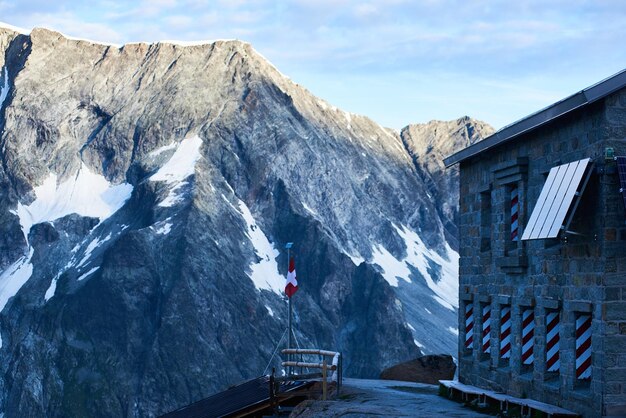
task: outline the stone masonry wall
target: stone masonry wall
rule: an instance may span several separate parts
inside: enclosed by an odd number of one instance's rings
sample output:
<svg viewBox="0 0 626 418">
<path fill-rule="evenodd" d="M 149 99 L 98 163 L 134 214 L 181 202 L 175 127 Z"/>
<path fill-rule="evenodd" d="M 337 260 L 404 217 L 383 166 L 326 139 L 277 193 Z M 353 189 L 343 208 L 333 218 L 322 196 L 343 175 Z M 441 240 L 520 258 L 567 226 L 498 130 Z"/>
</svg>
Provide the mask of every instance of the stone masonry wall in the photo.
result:
<svg viewBox="0 0 626 418">
<path fill-rule="evenodd" d="M 604 338 L 604 391 L 605 414 L 616 416 L 626 416 L 626 223 L 624 215 L 624 202 L 622 195 L 613 192 L 620 187 L 617 175 L 613 174 L 607 177 L 606 188 L 611 191 L 607 194 L 604 221 L 604 253 L 606 264 L 603 286 L 605 304 L 602 314 L 602 323 Z M 608 147 L 614 147 L 615 155 L 626 156 L 626 91 L 622 91 L 607 98 L 605 135 Z"/>
<path fill-rule="evenodd" d="M 626 214 L 619 187 L 615 163 L 604 159 L 605 147 L 614 147 L 616 155 L 626 155 L 626 91 L 622 90 L 597 103 L 585 107 L 532 132 L 462 163 L 460 182 L 460 244 L 459 375 L 461 382 L 506 392 L 514 396 L 531 398 L 556 405 L 590 416 L 626 414 L 626 239 Z M 513 187 L 518 188 L 520 205 L 519 213 L 520 237 L 551 167 L 590 157 L 594 163 L 594 170 L 569 229 L 584 235 L 566 234 L 566 239 L 510 241 L 510 194 Z M 592 316 L 592 374 L 589 380 L 575 379 L 575 320 L 582 313 Z M 560 315 L 560 371 L 546 371 L 546 314 L 556 310 Z M 534 365 L 523 365 L 521 358 L 522 309 L 534 309 Z M 500 310 L 504 306 L 511 306 L 511 358 L 502 360 L 499 355 Z M 482 353 L 482 326 L 481 309 L 486 304 L 491 305 L 491 353 Z M 471 349 L 464 349 L 466 303 L 474 303 L 474 343 Z"/>
</svg>

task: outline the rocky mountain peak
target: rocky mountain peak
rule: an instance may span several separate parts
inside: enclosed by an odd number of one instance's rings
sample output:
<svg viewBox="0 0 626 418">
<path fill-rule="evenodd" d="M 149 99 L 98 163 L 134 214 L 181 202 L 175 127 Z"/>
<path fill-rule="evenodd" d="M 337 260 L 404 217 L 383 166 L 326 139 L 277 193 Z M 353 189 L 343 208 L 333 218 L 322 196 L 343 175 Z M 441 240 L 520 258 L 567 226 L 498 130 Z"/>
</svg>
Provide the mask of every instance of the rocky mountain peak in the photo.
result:
<svg viewBox="0 0 626 418">
<path fill-rule="evenodd" d="M 418 172 L 423 180 L 428 186 L 429 193 L 438 204 L 437 209 L 444 222 L 446 237 L 456 249 L 456 238 L 458 234 L 456 224 L 459 186 L 458 181 L 458 166 L 452 167 L 446 170 L 442 160 L 454 153 L 494 133 L 494 129 L 486 123 L 466 116 L 450 121 L 440 121 L 434 120 L 427 123 L 409 125 L 402 129 L 400 135 L 405 146 L 412 158 Z"/>
<path fill-rule="evenodd" d="M 437 163 L 439 167 L 443 167 L 442 159 L 494 133 L 494 129 L 484 122 L 471 118 L 467 115 L 451 121 L 439 121 L 435 120 L 422 124 L 415 124 L 409 125 L 402 129 L 401 134 L 406 145 L 413 155 L 421 157 L 428 157 L 430 163 Z"/>
<path fill-rule="evenodd" d="M 445 175 L 424 162 L 435 157 L 448 141 L 473 140 L 478 124 L 473 121 L 419 125 L 399 133 L 380 127 L 369 118 L 341 111 L 285 77 L 246 42 L 226 41 L 184 46 L 168 42 L 115 46 L 70 39 L 47 29 L 35 29 L 29 36 L 0 28 L 0 94 L 0 186 L 0 377 L 0 414 L 34 416 L 152 416 L 174 409 L 240 380 L 263 372 L 286 327 L 286 302 L 282 293 L 286 265 L 285 242 L 293 242 L 300 289 L 295 298 L 297 339 L 302 345 L 343 351 L 346 376 L 377 376 L 383 368 L 423 353 L 456 353 L 457 283 L 458 254 L 454 251 L 453 202 L 442 198 L 436 187 Z"/>
</svg>

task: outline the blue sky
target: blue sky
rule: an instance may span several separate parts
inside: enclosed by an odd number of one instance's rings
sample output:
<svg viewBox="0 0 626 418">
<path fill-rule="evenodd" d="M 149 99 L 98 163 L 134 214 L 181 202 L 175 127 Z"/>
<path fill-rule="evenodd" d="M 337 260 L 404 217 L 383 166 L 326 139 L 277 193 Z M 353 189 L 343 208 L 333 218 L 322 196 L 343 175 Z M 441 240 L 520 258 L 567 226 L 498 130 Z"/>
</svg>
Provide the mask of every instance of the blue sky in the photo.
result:
<svg viewBox="0 0 626 418">
<path fill-rule="evenodd" d="M 131 1 L 95 0 L 88 2 L 61 0 L 0 0 L 0 21 L 29 30 L 36 26 L 44 26 L 72 36 L 119 44 L 138 41 L 240 39 L 249 42 L 282 72 L 320 97 L 347 111 L 367 115 L 382 125 L 398 129 L 410 123 L 426 122 L 432 119 L 448 120 L 467 115 L 483 120 L 499 128 L 626 68 L 626 2 L 619 0 L 516 1 L 364 0 L 271 1 L 263 0 L 169 0 Z"/>
</svg>

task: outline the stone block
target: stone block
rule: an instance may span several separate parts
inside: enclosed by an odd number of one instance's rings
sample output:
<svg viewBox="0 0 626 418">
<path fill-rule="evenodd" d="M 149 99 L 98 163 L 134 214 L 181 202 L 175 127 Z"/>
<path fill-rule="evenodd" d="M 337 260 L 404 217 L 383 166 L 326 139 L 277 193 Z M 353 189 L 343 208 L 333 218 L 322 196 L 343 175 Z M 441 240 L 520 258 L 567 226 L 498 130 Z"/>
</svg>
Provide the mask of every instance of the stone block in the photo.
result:
<svg viewBox="0 0 626 418">
<path fill-rule="evenodd" d="M 537 301 L 537 306 L 540 307 L 547 309 L 557 309 L 559 308 L 561 304 L 559 300 L 558 299 L 550 298 L 538 298 Z"/>
<path fill-rule="evenodd" d="M 608 417 L 626 417 L 626 402 L 622 396 L 607 396 L 605 399 L 605 410 L 603 416 Z"/>
<path fill-rule="evenodd" d="M 607 286 L 622 286 L 626 285 L 626 277 L 622 274 L 618 274 L 612 273 L 614 274 L 606 274 L 604 277 L 603 284 Z"/>
<path fill-rule="evenodd" d="M 605 305 L 605 312 L 604 319 L 607 321 L 618 321 L 622 320 L 626 321 L 626 301 L 620 301 L 616 302 L 607 302 Z"/>
<path fill-rule="evenodd" d="M 535 306 L 535 301 L 534 297 L 530 296 L 519 296 L 514 299 L 515 303 L 521 306 L 527 307 L 531 307 Z"/>
<path fill-rule="evenodd" d="M 566 311 L 575 312 L 588 313 L 592 312 L 592 305 L 590 302 L 582 301 L 566 301 L 564 304 L 564 308 Z"/>
<path fill-rule="evenodd" d="M 621 354 L 617 354 L 616 359 L 617 357 L 617 364 L 619 367 L 626 368 L 626 353 L 619 353 Z"/>
<path fill-rule="evenodd" d="M 614 335 L 619 334 L 620 330 L 619 328 L 621 323 L 617 322 L 605 322 L 605 334 L 608 335 Z"/>
<path fill-rule="evenodd" d="M 604 339 L 604 352 L 607 354 L 620 354 L 624 352 L 624 347 L 626 347 L 626 335 L 607 335 Z"/>
<path fill-rule="evenodd" d="M 614 228 L 605 228 L 604 235 L 604 239 L 607 241 L 616 241 L 617 239 L 617 230 Z"/>
<path fill-rule="evenodd" d="M 477 300 L 482 303 L 490 303 L 491 301 L 491 296 L 488 294 L 480 294 L 479 296 L 478 294 Z"/>
<path fill-rule="evenodd" d="M 605 393 L 608 395 L 618 395 L 622 393 L 622 384 L 619 382 L 610 382 L 606 384 L 605 385 Z"/>
<path fill-rule="evenodd" d="M 511 296 L 507 295 L 499 294 L 497 295 L 496 295 L 494 299 L 497 304 L 502 305 L 510 305 L 511 303 Z"/>
</svg>

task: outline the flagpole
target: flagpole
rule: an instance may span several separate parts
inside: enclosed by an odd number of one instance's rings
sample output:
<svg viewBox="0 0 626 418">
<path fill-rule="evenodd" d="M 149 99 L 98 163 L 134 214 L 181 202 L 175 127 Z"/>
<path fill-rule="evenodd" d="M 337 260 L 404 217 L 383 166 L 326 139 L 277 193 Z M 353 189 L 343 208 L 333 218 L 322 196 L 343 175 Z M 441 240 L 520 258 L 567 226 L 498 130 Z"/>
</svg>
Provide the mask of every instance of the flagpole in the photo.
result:
<svg viewBox="0 0 626 418">
<path fill-rule="evenodd" d="M 289 311 L 288 316 L 288 347 L 289 349 L 293 348 L 292 318 L 293 307 L 292 302 L 292 297 L 288 296 L 288 301 L 289 305 L 288 307 Z M 287 250 L 288 254 L 287 261 L 287 275 L 289 274 L 290 256 L 290 250 L 294 244 L 292 242 L 288 242 L 285 246 Z M 293 371 L 293 367 L 289 365 L 288 371 L 288 375 L 292 375 Z M 288 361 L 292 360 L 292 356 L 290 353 L 288 356 Z"/>
</svg>

